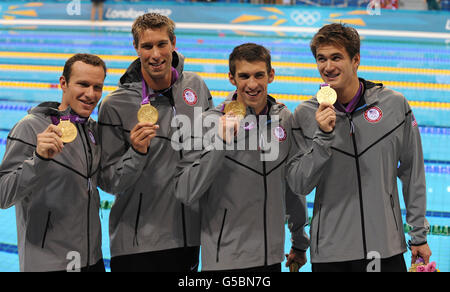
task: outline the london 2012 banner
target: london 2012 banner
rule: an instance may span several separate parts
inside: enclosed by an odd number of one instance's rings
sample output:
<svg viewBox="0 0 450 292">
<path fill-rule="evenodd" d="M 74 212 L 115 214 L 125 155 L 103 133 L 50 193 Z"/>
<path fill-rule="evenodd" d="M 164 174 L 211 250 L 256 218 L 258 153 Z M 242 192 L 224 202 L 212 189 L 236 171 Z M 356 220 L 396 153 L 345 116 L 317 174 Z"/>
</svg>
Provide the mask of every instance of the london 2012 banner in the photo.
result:
<svg viewBox="0 0 450 292">
<path fill-rule="evenodd" d="M 289 6 L 216 3 L 212 6 L 207 3 L 149 2 L 124 2 L 106 1 L 104 9 L 104 21 L 132 21 L 138 16 L 148 12 L 154 12 L 170 16 L 176 23 L 192 23 L 203 24 L 206 30 L 210 24 L 219 24 L 257 26 L 265 26 L 286 31 L 293 30 L 300 27 L 307 28 L 318 28 L 325 24 L 336 22 L 345 23 L 360 29 L 370 29 L 404 31 L 436 32 L 445 33 L 450 31 L 450 12 L 444 11 L 418 11 L 383 9 L 381 5 L 374 5 L 370 3 L 366 7 L 352 8 L 326 7 L 315 7 L 299 5 Z M 10 1 L 0 2 L 0 15 L 3 20 L 20 19 L 41 19 L 90 20 L 91 1 L 72 0 L 62 1 L 50 0 L 38 2 Z"/>
</svg>

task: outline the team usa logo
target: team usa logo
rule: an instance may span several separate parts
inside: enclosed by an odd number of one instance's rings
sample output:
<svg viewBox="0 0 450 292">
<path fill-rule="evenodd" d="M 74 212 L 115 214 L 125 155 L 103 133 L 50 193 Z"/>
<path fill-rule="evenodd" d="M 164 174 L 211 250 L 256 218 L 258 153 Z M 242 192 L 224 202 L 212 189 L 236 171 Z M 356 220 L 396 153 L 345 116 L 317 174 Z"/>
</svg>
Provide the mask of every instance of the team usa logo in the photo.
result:
<svg viewBox="0 0 450 292">
<path fill-rule="evenodd" d="M 273 135 L 277 138 L 279 142 L 285 141 L 287 137 L 287 134 L 285 129 L 281 126 L 276 126 L 273 131 Z"/>
<path fill-rule="evenodd" d="M 364 116 L 367 121 L 371 123 L 375 123 L 379 122 L 382 118 L 383 114 L 380 108 L 376 107 L 371 107 L 371 108 L 365 111 Z"/>
<path fill-rule="evenodd" d="M 198 100 L 198 98 L 196 94 L 192 89 L 188 88 L 186 88 L 183 93 L 183 97 L 185 102 L 189 105 L 192 106 L 196 104 Z"/>
<path fill-rule="evenodd" d="M 413 113 L 412 116 L 412 127 L 417 127 L 418 125 L 417 121 Z"/>
</svg>

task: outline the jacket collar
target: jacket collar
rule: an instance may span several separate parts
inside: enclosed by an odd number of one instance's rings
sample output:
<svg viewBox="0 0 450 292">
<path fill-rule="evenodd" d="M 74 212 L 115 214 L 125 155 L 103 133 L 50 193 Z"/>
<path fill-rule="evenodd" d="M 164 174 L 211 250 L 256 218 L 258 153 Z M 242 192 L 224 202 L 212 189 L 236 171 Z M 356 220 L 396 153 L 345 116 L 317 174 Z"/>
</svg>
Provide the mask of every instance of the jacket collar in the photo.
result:
<svg viewBox="0 0 450 292">
<path fill-rule="evenodd" d="M 59 102 L 44 102 L 29 110 L 28 113 L 31 114 L 43 115 L 47 117 L 54 117 L 58 119 L 61 117 L 68 116 L 78 116 L 70 107 L 70 105 L 65 111 L 61 111 L 57 108 L 61 105 L 60 104 Z M 90 122 L 90 117 L 88 117 L 85 122 L 86 123 Z"/>
<path fill-rule="evenodd" d="M 379 89 L 383 88 L 385 86 L 381 83 L 376 83 L 369 81 L 366 80 L 362 78 L 358 79 L 363 83 L 364 87 L 363 95 L 362 96 L 362 100 L 365 102 L 362 104 L 366 104 L 369 106 L 378 102 L 379 100 Z"/>
</svg>

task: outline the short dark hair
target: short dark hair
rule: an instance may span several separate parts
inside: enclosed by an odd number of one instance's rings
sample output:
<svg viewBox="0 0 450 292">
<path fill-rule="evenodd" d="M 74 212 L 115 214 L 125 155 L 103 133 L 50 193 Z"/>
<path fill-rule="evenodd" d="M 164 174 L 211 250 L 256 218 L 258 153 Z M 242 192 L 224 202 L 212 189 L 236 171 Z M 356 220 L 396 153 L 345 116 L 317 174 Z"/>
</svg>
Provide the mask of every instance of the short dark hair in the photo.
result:
<svg viewBox="0 0 450 292">
<path fill-rule="evenodd" d="M 342 47 L 346 50 L 351 60 L 355 55 L 360 53 L 360 38 L 358 33 L 356 29 L 344 25 L 339 23 L 334 23 L 323 26 L 314 36 L 310 44 L 310 48 L 315 59 L 317 57 L 316 54 L 318 48 L 323 45 L 333 45 Z"/>
<path fill-rule="evenodd" d="M 253 43 L 245 43 L 234 48 L 232 52 L 229 57 L 229 69 L 230 73 L 234 76 L 236 71 L 236 62 L 242 60 L 246 61 L 250 63 L 257 62 L 261 61 L 266 63 L 267 73 L 269 73 L 272 69 L 271 62 L 271 58 L 270 51 L 264 47 L 260 45 Z"/>
<path fill-rule="evenodd" d="M 134 22 L 132 26 L 132 33 L 134 41 L 135 48 L 138 48 L 139 44 L 139 37 L 141 33 L 149 29 L 159 29 L 166 26 L 169 38 L 173 45 L 175 36 L 175 22 L 166 16 L 156 13 L 146 13 L 146 14 L 139 16 Z"/>
<path fill-rule="evenodd" d="M 103 60 L 99 57 L 95 55 L 89 54 L 83 54 L 79 53 L 74 55 L 66 61 L 63 71 L 63 75 L 67 83 L 68 82 L 69 82 L 72 70 L 72 67 L 75 62 L 80 61 L 86 64 L 98 67 L 102 67 L 104 71 L 105 75 L 105 79 L 107 70 L 106 66 Z"/>
</svg>

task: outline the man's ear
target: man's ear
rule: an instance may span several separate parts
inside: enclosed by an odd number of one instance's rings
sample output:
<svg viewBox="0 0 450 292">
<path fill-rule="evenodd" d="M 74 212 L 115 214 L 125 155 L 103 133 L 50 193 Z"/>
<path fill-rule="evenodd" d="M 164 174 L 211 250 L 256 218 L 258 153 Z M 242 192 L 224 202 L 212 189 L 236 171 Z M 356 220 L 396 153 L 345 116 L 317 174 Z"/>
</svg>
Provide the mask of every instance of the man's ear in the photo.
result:
<svg viewBox="0 0 450 292">
<path fill-rule="evenodd" d="M 65 78 L 64 76 L 61 76 L 59 80 L 60 86 L 63 91 L 63 93 L 66 89 L 68 85 L 67 83 L 68 83 Z"/>
<path fill-rule="evenodd" d="M 172 44 L 175 51 L 176 45 L 176 36 L 174 36 L 173 39 Z"/>
<path fill-rule="evenodd" d="M 59 80 L 60 86 L 63 92 L 61 101 L 61 105 L 63 105 L 67 106 L 69 103 L 68 98 L 66 92 L 67 92 L 68 84 L 68 83 L 64 76 L 61 76 Z"/>
<path fill-rule="evenodd" d="M 229 80 L 232 85 L 236 86 L 236 83 L 234 77 L 231 73 L 230 71 L 228 74 L 228 76 Z"/>
<path fill-rule="evenodd" d="M 139 56 L 139 54 L 138 47 L 137 47 L 135 42 L 133 39 L 133 46 L 138 56 Z"/>
<path fill-rule="evenodd" d="M 273 67 L 269 73 L 269 78 L 268 83 L 272 83 L 274 81 L 275 75 L 275 69 L 274 71 Z"/>
<path fill-rule="evenodd" d="M 357 54 L 353 57 L 354 67 L 355 72 L 357 72 L 358 69 L 360 64 L 361 58 L 360 60 L 360 55 L 359 53 Z"/>
</svg>

